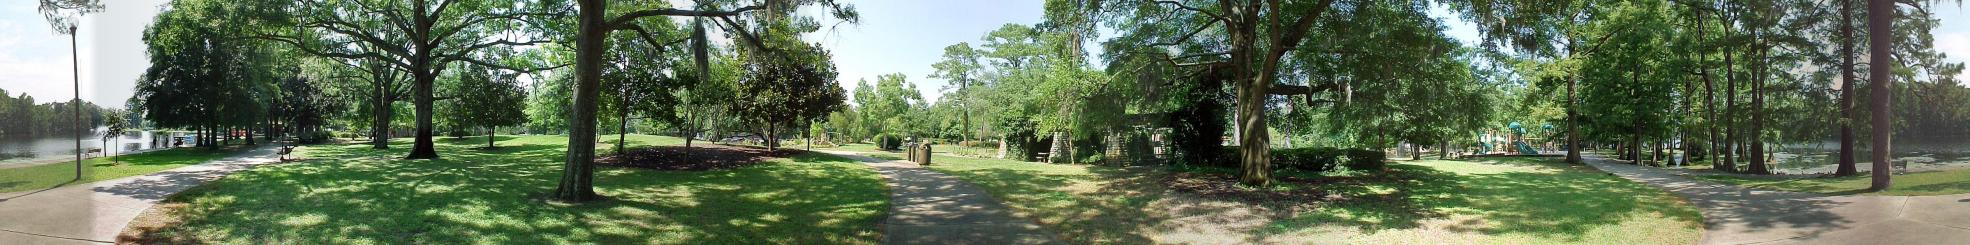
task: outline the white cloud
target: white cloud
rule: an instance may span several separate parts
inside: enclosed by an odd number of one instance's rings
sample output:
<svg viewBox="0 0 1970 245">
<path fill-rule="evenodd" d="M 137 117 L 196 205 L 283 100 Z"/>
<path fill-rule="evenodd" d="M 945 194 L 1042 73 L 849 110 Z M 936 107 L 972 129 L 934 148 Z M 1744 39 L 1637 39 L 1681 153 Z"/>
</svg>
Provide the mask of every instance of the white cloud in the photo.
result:
<svg viewBox="0 0 1970 245">
<path fill-rule="evenodd" d="M 54 36 L 38 23 L 22 23 L 24 18 L 0 19 L 0 88 L 6 89 L 9 97 L 18 96 L 25 93 L 36 98 L 37 102 L 45 102 L 65 100 L 72 97 L 72 86 L 70 82 L 72 75 L 68 57 L 47 55 L 55 52 L 46 52 L 52 44 L 43 37 Z"/>
<path fill-rule="evenodd" d="M 1936 34 L 1935 45 L 1937 51 L 1947 54 L 1950 61 L 1957 62 L 1965 62 L 1965 60 L 1970 60 L 1970 33 L 1960 32 L 1949 32 Z M 1957 79 L 1959 83 L 1970 84 L 1970 73 L 1957 75 Z"/>
</svg>

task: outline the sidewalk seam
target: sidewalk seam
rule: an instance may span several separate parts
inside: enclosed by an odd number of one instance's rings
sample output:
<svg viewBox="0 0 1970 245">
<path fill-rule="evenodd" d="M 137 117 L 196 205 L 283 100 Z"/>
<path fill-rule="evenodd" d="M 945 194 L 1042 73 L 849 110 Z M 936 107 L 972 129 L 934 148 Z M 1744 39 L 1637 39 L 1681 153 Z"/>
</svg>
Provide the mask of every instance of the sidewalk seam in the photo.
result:
<svg viewBox="0 0 1970 245">
<path fill-rule="evenodd" d="M 83 238 L 77 238 L 58 236 L 41 234 L 19 231 L 4 229 L 0 229 L 2 231 L 13 233 L 35 236 L 51 238 L 71 240 L 91 242 L 98 243 L 103 243 L 107 244 L 114 242 L 96 240 Z"/>
</svg>

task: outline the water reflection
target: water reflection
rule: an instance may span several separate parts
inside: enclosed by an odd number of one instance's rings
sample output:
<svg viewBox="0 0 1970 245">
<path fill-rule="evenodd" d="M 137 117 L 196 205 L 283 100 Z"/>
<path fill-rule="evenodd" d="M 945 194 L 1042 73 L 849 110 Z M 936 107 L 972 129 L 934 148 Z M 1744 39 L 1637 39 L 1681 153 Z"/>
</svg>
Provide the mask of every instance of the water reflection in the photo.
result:
<svg viewBox="0 0 1970 245">
<path fill-rule="evenodd" d="M 1962 142 L 1936 141 L 1924 142 L 1897 142 L 1892 145 L 1891 165 L 1895 171 L 1917 172 L 1970 168 L 1970 141 Z M 1833 155 L 1838 153 L 1838 142 L 1828 142 L 1785 145 L 1770 156 L 1774 161 L 1774 170 L 1782 174 L 1829 174 L 1837 170 L 1837 162 Z M 1862 172 L 1868 172 L 1872 168 L 1870 159 L 1872 152 L 1867 146 L 1859 145 L 1855 153 L 1856 168 Z"/>
<path fill-rule="evenodd" d="M 44 135 L 31 137 L 13 137 L 0 139 L 0 165 L 20 164 L 50 161 L 56 161 L 60 159 L 72 159 L 77 151 L 74 135 Z M 99 157 L 111 154 L 128 154 L 172 147 L 170 143 L 174 137 L 182 137 L 188 135 L 181 132 L 163 132 L 141 131 L 130 132 L 120 137 L 110 138 L 106 143 L 101 128 L 96 131 L 86 134 L 81 143 L 82 151 L 86 157 Z M 112 150 L 104 150 L 110 146 Z"/>
</svg>

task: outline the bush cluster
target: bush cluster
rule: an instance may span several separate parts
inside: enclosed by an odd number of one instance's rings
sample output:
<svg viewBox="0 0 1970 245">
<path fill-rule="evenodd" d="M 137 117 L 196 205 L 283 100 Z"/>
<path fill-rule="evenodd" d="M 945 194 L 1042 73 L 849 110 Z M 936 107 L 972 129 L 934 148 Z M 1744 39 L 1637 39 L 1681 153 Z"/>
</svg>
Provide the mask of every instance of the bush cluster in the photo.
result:
<svg viewBox="0 0 1970 245">
<path fill-rule="evenodd" d="M 325 143 L 332 139 L 333 135 L 332 133 L 325 131 L 311 131 L 300 135 L 297 138 L 298 143 L 303 144 L 316 144 Z"/>
<path fill-rule="evenodd" d="M 876 143 L 880 150 L 897 151 L 902 149 L 903 141 L 899 136 L 888 134 L 882 134 L 876 138 Z"/>
<path fill-rule="evenodd" d="M 1378 171 L 1386 168 L 1386 155 L 1383 151 L 1362 149 L 1348 149 L 1344 154 L 1348 159 L 1343 165 L 1351 170 L 1369 170 Z"/>
<path fill-rule="evenodd" d="M 1273 163 L 1280 169 L 1290 169 L 1313 172 L 1325 172 L 1330 171 L 1340 165 L 1341 159 L 1346 150 L 1337 148 L 1319 147 L 1315 148 L 1293 148 L 1277 149 L 1272 152 Z"/>
<path fill-rule="evenodd" d="M 1324 147 L 1315 147 L 1311 148 L 1287 148 L 1273 149 L 1271 156 L 1274 169 L 1290 169 L 1298 171 L 1315 172 L 1327 172 L 1335 170 L 1339 167 L 1345 167 L 1350 170 L 1379 171 L 1386 167 L 1386 155 L 1382 151 L 1367 149 L 1351 149 Z M 1241 161 L 1238 149 L 1234 147 L 1226 147 L 1225 153 L 1217 160 L 1206 166 L 1233 168 L 1238 168 Z"/>
</svg>

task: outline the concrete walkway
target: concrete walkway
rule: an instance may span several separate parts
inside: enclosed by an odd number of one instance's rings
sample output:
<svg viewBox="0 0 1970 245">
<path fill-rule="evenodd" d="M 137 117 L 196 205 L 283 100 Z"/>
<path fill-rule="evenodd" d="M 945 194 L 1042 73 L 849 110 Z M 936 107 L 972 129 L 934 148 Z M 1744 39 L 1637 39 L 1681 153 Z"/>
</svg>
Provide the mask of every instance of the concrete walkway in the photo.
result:
<svg viewBox="0 0 1970 245">
<path fill-rule="evenodd" d="M 97 244 L 114 242 L 117 236 L 134 218 L 153 205 L 170 195 L 241 170 L 258 165 L 277 162 L 276 147 L 260 147 L 235 156 L 194 165 L 143 175 L 76 185 L 71 185 L 36 191 L 12 193 L 0 193 L 0 244 Z"/>
<path fill-rule="evenodd" d="M 1689 179 L 1668 170 L 1632 165 L 1618 161 L 1587 156 L 1586 162 L 1592 166 L 1621 177 L 1661 188 L 1685 197 L 1702 210 L 1706 231 L 1698 243 L 1703 244 L 1965 244 L 1970 241 L 1970 194 L 1931 196 L 1872 196 L 1864 195 L 1828 196 L 1816 194 L 1761 190 Z"/>
<path fill-rule="evenodd" d="M 891 206 L 887 218 L 882 222 L 885 233 L 885 244 L 1060 244 L 1056 238 L 1029 220 L 1014 217 L 1009 209 L 984 191 L 955 177 L 936 172 L 907 161 L 887 161 L 861 155 L 855 152 L 821 151 L 827 153 L 862 161 L 873 167 L 886 179 L 891 191 Z"/>
</svg>

